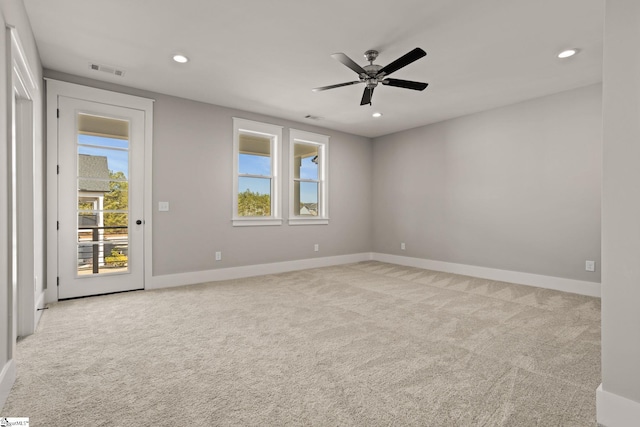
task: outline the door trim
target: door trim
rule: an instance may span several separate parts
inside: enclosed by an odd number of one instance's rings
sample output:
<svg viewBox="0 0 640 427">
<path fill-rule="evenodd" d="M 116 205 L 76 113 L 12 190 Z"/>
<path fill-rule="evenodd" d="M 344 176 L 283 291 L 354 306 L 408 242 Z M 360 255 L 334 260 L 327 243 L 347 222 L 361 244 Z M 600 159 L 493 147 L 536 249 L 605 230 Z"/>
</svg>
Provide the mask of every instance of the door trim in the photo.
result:
<svg viewBox="0 0 640 427">
<path fill-rule="evenodd" d="M 144 286 L 147 287 L 151 280 L 153 270 L 152 265 L 152 218 L 153 214 L 152 203 L 152 160 L 153 104 L 155 100 L 126 94 L 99 89 L 52 79 L 45 79 L 47 90 L 47 106 L 46 110 L 47 120 L 47 279 L 46 302 L 53 302 L 58 301 L 58 289 L 57 285 L 58 269 L 58 234 L 57 230 L 58 212 L 58 181 L 57 176 L 58 154 L 58 121 L 57 117 L 58 97 L 61 96 L 144 111 L 144 150 L 145 154 L 144 163 L 144 194 L 143 217 L 145 222 L 144 245 Z"/>
<path fill-rule="evenodd" d="M 36 111 L 40 90 L 17 31 L 13 26 L 6 26 L 7 44 L 10 49 L 9 66 L 9 109 L 8 125 L 11 154 L 15 159 L 14 170 L 10 171 L 15 182 L 15 196 L 11 196 L 12 212 L 22 212 L 11 220 L 11 228 L 15 227 L 17 234 L 12 239 L 17 248 L 12 251 L 11 257 L 15 259 L 15 272 L 12 272 L 11 282 L 14 304 L 12 322 L 17 336 L 26 336 L 33 333 L 38 323 L 41 312 L 37 311 L 38 303 L 42 303 L 43 264 L 44 264 L 43 252 L 36 249 L 44 243 L 43 226 L 43 208 L 40 202 L 44 196 L 44 187 L 42 183 L 42 172 L 38 170 L 38 162 L 43 152 L 42 140 L 38 141 L 35 123 L 37 119 Z"/>
</svg>

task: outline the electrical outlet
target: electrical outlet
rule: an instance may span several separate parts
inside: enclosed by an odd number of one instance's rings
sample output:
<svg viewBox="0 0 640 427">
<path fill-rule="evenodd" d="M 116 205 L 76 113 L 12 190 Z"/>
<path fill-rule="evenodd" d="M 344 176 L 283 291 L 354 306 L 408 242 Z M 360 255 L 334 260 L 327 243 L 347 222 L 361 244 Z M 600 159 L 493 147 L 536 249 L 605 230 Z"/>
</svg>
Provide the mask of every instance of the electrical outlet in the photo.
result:
<svg viewBox="0 0 640 427">
<path fill-rule="evenodd" d="M 587 260 L 585 264 L 585 270 L 591 272 L 595 272 L 595 261 L 593 261 Z"/>
<path fill-rule="evenodd" d="M 222 252 L 218 251 L 215 254 L 215 260 L 217 261 L 221 261 L 222 257 Z"/>
<path fill-rule="evenodd" d="M 406 246 L 404 242 L 403 241 L 400 245 L 400 249 L 402 250 L 406 250 Z"/>
<path fill-rule="evenodd" d="M 314 251 L 317 252 L 319 251 L 319 244 L 314 244 Z"/>
</svg>

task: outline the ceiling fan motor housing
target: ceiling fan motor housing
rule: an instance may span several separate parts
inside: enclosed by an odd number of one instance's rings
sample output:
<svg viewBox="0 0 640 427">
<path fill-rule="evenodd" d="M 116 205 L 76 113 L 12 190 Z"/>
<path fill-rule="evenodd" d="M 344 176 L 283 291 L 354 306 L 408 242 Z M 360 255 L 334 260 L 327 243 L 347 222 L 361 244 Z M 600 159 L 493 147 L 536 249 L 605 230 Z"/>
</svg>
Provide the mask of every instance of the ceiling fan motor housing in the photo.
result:
<svg viewBox="0 0 640 427">
<path fill-rule="evenodd" d="M 372 88 L 376 87 L 378 83 L 382 81 L 384 74 L 378 76 L 378 71 L 383 67 L 379 65 L 371 64 L 372 65 L 367 65 L 363 67 L 367 74 L 360 76 L 361 81 L 366 82 L 368 88 Z"/>
<path fill-rule="evenodd" d="M 385 78 L 390 74 L 404 67 L 425 56 L 426 52 L 420 48 L 416 48 L 384 67 L 372 63 L 378 56 L 378 51 L 374 50 L 369 50 L 364 53 L 365 58 L 369 61 L 369 65 L 361 66 L 343 53 L 336 53 L 331 56 L 358 74 L 358 80 L 344 83 L 316 88 L 312 91 L 321 91 L 365 82 L 366 86 L 360 105 L 371 104 L 371 98 L 375 87 L 380 83 L 385 85 L 420 91 L 424 90 L 429 84 L 418 82 L 389 78 Z"/>
</svg>

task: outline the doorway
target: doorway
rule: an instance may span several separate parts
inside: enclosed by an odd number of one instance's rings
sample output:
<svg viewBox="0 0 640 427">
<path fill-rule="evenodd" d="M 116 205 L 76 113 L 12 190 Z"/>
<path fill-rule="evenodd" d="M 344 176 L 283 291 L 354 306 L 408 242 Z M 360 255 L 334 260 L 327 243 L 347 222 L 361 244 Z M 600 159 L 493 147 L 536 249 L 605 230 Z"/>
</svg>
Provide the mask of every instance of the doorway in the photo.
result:
<svg viewBox="0 0 640 427">
<path fill-rule="evenodd" d="M 129 96 L 55 81 L 48 81 L 48 91 L 57 90 L 55 106 L 57 134 L 55 175 L 56 185 L 56 247 L 57 259 L 54 268 L 56 272 L 57 300 L 141 289 L 145 288 L 145 230 L 151 222 L 145 219 L 145 202 L 148 198 L 145 182 L 150 131 L 150 100 L 145 100 L 149 109 L 126 105 Z"/>
</svg>

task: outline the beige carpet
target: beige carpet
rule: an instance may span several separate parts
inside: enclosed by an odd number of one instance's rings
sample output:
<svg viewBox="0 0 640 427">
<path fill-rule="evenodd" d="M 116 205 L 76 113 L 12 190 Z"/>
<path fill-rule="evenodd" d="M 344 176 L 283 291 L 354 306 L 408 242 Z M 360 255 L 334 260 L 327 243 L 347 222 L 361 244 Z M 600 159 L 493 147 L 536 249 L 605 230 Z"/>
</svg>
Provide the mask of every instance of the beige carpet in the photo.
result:
<svg viewBox="0 0 640 427">
<path fill-rule="evenodd" d="M 362 263 L 156 291 L 143 291 L 61 302 L 45 312 L 37 333 L 19 342 L 17 350 L 18 378 L 1 415 L 30 417 L 32 426 L 412 426 L 595 426 L 595 391 L 600 381 L 600 299 L 376 262 Z"/>
</svg>

